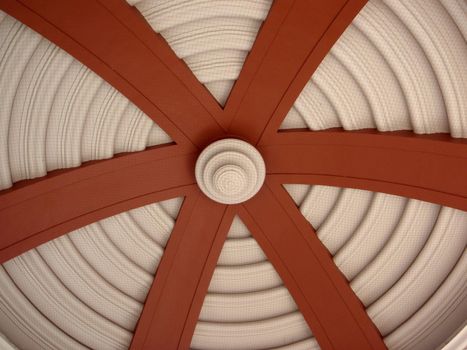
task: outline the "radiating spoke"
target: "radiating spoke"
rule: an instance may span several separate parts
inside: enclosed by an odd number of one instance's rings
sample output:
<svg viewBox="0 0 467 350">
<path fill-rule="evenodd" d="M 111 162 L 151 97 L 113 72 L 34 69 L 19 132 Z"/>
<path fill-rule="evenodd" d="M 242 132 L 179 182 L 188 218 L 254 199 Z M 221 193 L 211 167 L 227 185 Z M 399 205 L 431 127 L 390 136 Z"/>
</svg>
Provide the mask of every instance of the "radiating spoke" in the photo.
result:
<svg viewBox="0 0 467 350">
<path fill-rule="evenodd" d="M 192 190 L 195 183 L 193 171 L 196 155 L 179 146 L 163 146 L 149 149 L 145 151 L 120 155 L 108 160 L 84 163 L 81 167 L 51 172 L 45 177 L 16 183 L 11 189 L 0 191 L 0 263 L 61 235 L 106 217 L 140 206 L 154 202 L 185 195 Z"/>
<path fill-rule="evenodd" d="M 199 192 L 186 199 L 182 207 L 161 262 L 157 271 L 152 287 L 149 292 L 130 349 L 188 349 L 209 283 L 235 213 L 234 208 L 219 204 L 212 201 Z"/>
<path fill-rule="evenodd" d="M 366 0 L 331 0 L 325 1 L 293 0 L 281 0 L 274 3 L 270 12 L 246 61 L 239 78 L 233 89 L 225 108 L 227 119 L 232 120 L 229 132 L 243 136 L 255 145 L 263 134 L 267 137 L 276 132 L 284 118 L 308 80 L 332 46 L 366 2 Z"/>
<path fill-rule="evenodd" d="M 0 7 L 56 44 L 82 62 L 121 92 L 172 136 L 177 145 L 154 147 L 142 152 L 117 156 L 110 160 L 89 162 L 78 168 L 51 172 L 43 178 L 16 183 L 12 189 L 0 192 L 0 263 L 63 234 L 111 215 L 153 202 L 180 196 L 185 199 L 146 301 L 131 345 L 131 349 L 188 349 L 209 283 L 233 218 L 238 213 L 278 272 L 323 349 L 386 349 L 381 336 L 322 243 L 281 185 L 287 183 L 320 184 L 363 189 L 400 195 L 467 210 L 467 140 L 456 140 L 447 135 L 416 135 L 410 132 L 382 133 L 371 130 L 351 132 L 341 130 L 278 132 L 279 126 L 307 82 L 334 43 L 364 5 L 367 0 L 283 0 L 275 2 L 257 38 L 223 111 L 187 67 L 135 9 L 120 0 L 1 0 Z M 240 136 L 257 146 L 266 162 L 267 182 L 256 196 L 239 206 L 226 206 L 206 198 L 195 185 L 194 170 L 198 150 L 223 135 Z"/>
<path fill-rule="evenodd" d="M 276 137 L 273 145 L 266 145 L 259 148 L 266 161 L 268 174 L 276 175 L 276 181 L 283 183 L 307 183 L 356 188 L 399 195 L 445 205 L 467 211 L 467 139 L 454 139 L 446 134 L 418 135 L 411 132 L 392 132 L 382 133 L 372 130 L 365 130 L 353 132 L 344 131 L 339 129 L 316 132 L 283 132 Z"/>
<path fill-rule="evenodd" d="M 292 295 L 318 341 L 322 349 L 386 349 L 379 333 L 365 312 L 363 306 L 353 292 L 344 277 L 335 265 L 328 251 L 319 240 L 312 227 L 301 214 L 284 189 L 271 183 L 267 183 L 257 195 L 243 205 L 244 211 L 240 212 L 240 216 L 254 236 L 279 274 Z"/>
<path fill-rule="evenodd" d="M 215 117 L 222 111 L 214 99 L 197 80 L 185 64 L 181 62 L 160 36 L 156 35 L 139 13 L 123 1 L 65 0 L 2 0 L 0 4 L 0 8 L 35 30 L 85 64 L 121 92 L 166 131 L 179 144 L 189 141 L 198 146 L 203 146 L 211 139 L 212 135 L 222 131 Z"/>
</svg>

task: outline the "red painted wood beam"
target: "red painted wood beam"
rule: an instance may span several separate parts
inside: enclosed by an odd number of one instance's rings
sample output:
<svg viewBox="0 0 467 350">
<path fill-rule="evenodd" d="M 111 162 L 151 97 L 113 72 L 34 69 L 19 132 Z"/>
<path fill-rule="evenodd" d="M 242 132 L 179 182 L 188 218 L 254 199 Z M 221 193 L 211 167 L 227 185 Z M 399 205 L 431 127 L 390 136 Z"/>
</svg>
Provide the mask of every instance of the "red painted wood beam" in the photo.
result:
<svg viewBox="0 0 467 350">
<path fill-rule="evenodd" d="M 168 133 L 178 144 L 190 141 L 196 146 L 203 147 L 211 140 L 212 135 L 220 133 L 222 129 L 217 121 L 217 116 L 222 110 L 212 96 L 197 80 L 186 65 L 178 58 L 160 36 L 153 31 L 137 10 L 120 0 L 66 0 L 1 0 L 0 9 L 13 16 L 60 47 L 83 63 L 120 91 Z"/>
<path fill-rule="evenodd" d="M 318 238 L 311 225 L 307 222 L 285 190 L 279 185 L 268 182 L 257 195 L 243 205 L 244 211 L 239 214 L 281 277 L 294 299 L 322 349 L 354 349 L 365 350 L 386 349 L 380 334 L 367 315 L 363 306 L 351 289 L 345 278 L 335 265 L 330 254 Z"/>
<path fill-rule="evenodd" d="M 234 212 L 225 205 L 215 203 L 197 191 L 197 193 L 187 198 L 182 207 L 156 275 L 155 279 L 147 297 L 130 349 L 188 349 L 209 283 L 228 231 L 233 220 Z"/>
<path fill-rule="evenodd" d="M 274 139 L 274 144 L 263 145 L 259 148 L 265 159 L 268 174 L 278 174 L 277 181 L 284 183 L 306 183 L 321 184 L 362 189 L 399 195 L 444 205 L 467 211 L 467 139 L 452 139 L 448 134 L 417 135 L 411 132 L 378 132 L 374 130 L 364 130 L 352 132 L 338 129 L 316 132 L 281 132 Z"/>
<path fill-rule="evenodd" d="M 241 135 L 255 145 L 263 134 L 267 135 L 276 132 L 282 121 L 309 79 L 327 53 L 366 2 L 366 0 L 336 0 L 320 1 L 298 0 L 281 0 L 274 3 L 267 19 L 262 28 L 228 100 L 225 108 L 226 118 L 232 121 L 229 130 L 233 134 Z"/>
<path fill-rule="evenodd" d="M 192 191 L 196 183 L 193 169 L 197 155 L 177 145 L 156 147 L 140 152 L 119 155 L 111 159 L 84 163 L 81 167 L 51 172 L 47 176 L 34 180 L 18 182 L 11 189 L 0 191 L 0 263 L 1 263 L 39 245 L 71 231 L 99 220 L 136 207 L 163 200 L 186 195 Z"/>
<path fill-rule="evenodd" d="M 89 177 L 87 167 L 57 173 L 23 187 L 15 186 L 10 204 L 0 208 L 0 220 L 12 220 L 5 252 L 13 246 L 15 254 L 87 223 L 148 202 L 161 200 L 168 196 L 187 195 L 138 324 L 132 348 L 188 348 L 206 290 L 235 209 L 228 209 L 207 199 L 192 187 L 195 156 L 187 143 L 202 147 L 212 140 L 225 135 L 222 127 L 233 122 L 229 133 L 237 134 L 256 144 L 263 134 L 263 145 L 273 135 L 292 104 L 326 53 L 365 2 L 361 0 L 335 0 L 316 2 L 301 0 L 276 2 L 247 61 L 222 117 L 218 106 L 159 36 L 154 34 L 139 13 L 120 0 L 71 0 L 64 2 L 57 0 L 2 0 L 2 8 L 54 42 L 88 66 L 123 93 L 171 135 L 177 143 L 187 147 L 184 154 L 176 152 L 163 159 L 160 152 L 154 152 L 155 159 L 149 159 L 119 167 L 114 165 Z M 285 193 L 265 189 L 244 206 L 249 214 L 244 214 L 245 219 L 280 273 L 312 328 L 322 348 L 350 348 L 349 344 L 359 348 L 383 348 L 382 341 L 329 255 L 316 238 L 310 241 L 309 226 Z M 13 222 L 30 209 L 34 223 L 25 225 Z M 63 198 L 75 203 L 77 207 L 59 206 Z M 338 320 L 324 313 L 323 300 Z M 284 231 L 292 237 L 291 247 L 284 243 Z M 309 284 L 310 278 L 323 287 L 315 291 Z M 14 232 L 22 232 L 20 237 L 11 237 Z"/>
</svg>

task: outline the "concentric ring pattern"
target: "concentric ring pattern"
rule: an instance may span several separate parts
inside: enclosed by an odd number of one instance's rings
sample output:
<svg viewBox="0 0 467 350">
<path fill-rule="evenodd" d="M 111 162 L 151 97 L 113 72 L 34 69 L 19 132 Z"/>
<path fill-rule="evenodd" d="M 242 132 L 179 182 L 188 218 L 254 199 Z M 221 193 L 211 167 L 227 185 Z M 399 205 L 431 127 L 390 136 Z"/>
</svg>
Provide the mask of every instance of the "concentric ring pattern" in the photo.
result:
<svg viewBox="0 0 467 350">
<path fill-rule="evenodd" d="M 290 350 L 319 348 L 316 342 L 312 337 L 308 326 L 287 289 L 271 264 L 267 259 L 259 245 L 239 218 L 235 217 L 222 250 L 209 287 L 194 334 L 191 345 L 191 349 L 268 349 L 277 348 Z"/>
<path fill-rule="evenodd" d="M 399 0 L 370 0 L 332 48 L 298 98 L 282 125 L 282 129 L 303 128 L 317 131 L 338 126 L 348 130 L 375 128 L 381 131 L 412 130 L 417 133 L 449 132 L 453 137 L 467 137 L 467 68 L 467 2 L 454 0 L 403 1 Z M 444 342 L 463 325 L 467 311 L 467 213 L 433 204 L 380 193 L 323 186 L 288 185 L 287 188 L 303 214 L 317 231 L 318 236 L 333 256 L 336 264 L 350 282 L 352 288 L 365 306 L 368 314 L 380 331 L 389 349 L 435 349 Z"/>
<path fill-rule="evenodd" d="M 449 132 L 453 137 L 467 137 L 467 3 L 462 0 L 370 0 L 325 58 L 283 122 L 282 129 L 305 128 L 315 131 L 339 126 L 347 130 L 374 128 L 382 131 L 411 129 L 417 133 Z M 464 322 L 467 311 L 467 214 L 458 210 L 386 194 L 322 186 L 288 185 L 287 189 L 335 260 L 391 349 L 432 349 L 443 343 Z M 21 255 L 0 267 L 0 331 L 20 349 L 125 349 L 129 345 L 142 305 L 176 218 L 181 198 L 129 211 L 85 227 Z M 171 138 L 122 95 L 68 54 L 9 16 L 0 11 L 0 189 L 10 187 L 15 181 L 42 176 L 51 170 L 77 166 L 86 160 L 108 158 L 117 153 L 141 150 L 148 146 L 170 142 Z M 316 342 L 282 281 L 244 225 L 236 218 L 231 228 L 206 296 L 191 346 L 195 349 L 319 349 Z M 223 106 L 272 3 L 268 0 L 191 0 L 127 0 L 134 5 Z"/>
<path fill-rule="evenodd" d="M 347 130 L 375 128 L 381 131 L 412 130 L 417 133 L 449 132 L 453 137 L 467 137 L 467 98 L 467 70 L 464 65 L 467 60 L 467 3 L 462 0 L 370 0 L 361 11 L 332 48 L 302 92 L 283 123 L 282 128 L 308 128 L 313 131 L 336 127 L 342 127 Z"/>
<path fill-rule="evenodd" d="M 217 202 L 228 204 L 234 204 L 243 202 L 254 196 L 260 189 L 264 183 L 265 175 L 265 165 L 260 153 L 251 145 L 244 141 L 226 138 L 213 143 L 204 149 L 198 157 L 195 168 L 195 173 L 198 186 L 208 197 Z"/>
<path fill-rule="evenodd" d="M 170 137 L 123 95 L 78 61 L 52 43 L 13 18 L 0 11 L 0 89 L 1 93 L 0 116 L 0 189 L 8 188 L 16 181 L 43 176 L 49 171 L 57 169 L 75 167 L 86 161 L 113 157 L 116 153 L 142 150 L 148 146 L 171 142 Z"/>
<path fill-rule="evenodd" d="M 92 348 L 115 349 L 128 347 L 146 295 L 175 219 L 180 200 L 173 200 L 130 211 L 88 226 L 39 247 L 7 262 L 1 269 L 1 330 L 12 343 L 22 348 L 67 349 Z M 2 161 L 2 189 L 17 181 L 45 175 L 47 171 L 80 165 L 83 161 L 113 157 L 114 153 L 140 150 L 152 145 L 170 142 L 169 136 L 112 87 L 69 55 L 16 20 L 2 13 L 0 25 L 1 53 L 0 79 L 3 91 L 8 91 L 2 105 L 1 116 L 5 134 Z M 149 21 L 169 42 L 172 47 L 221 103 L 225 101 L 257 34 L 257 30 L 267 14 L 271 1 L 211 2 L 166 2 L 142 1 L 136 5 Z M 304 339 L 311 333 L 280 280 L 261 252 L 253 252 L 268 271 L 275 286 L 287 301 L 295 323 L 295 333 Z M 277 329 L 291 318 L 282 311 L 282 324 L 269 323 Z M 209 329 L 212 312 L 208 311 L 205 325 Z M 262 313 L 250 317 L 264 320 Z"/>
<path fill-rule="evenodd" d="M 352 288 L 366 308 L 369 315 L 382 334 L 389 349 L 435 349 L 463 324 L 467 310 L 467 213 L 462 211 L 416 200 L 390 195 L 359 190 L 323 186 L 287 185 L 287 189 L 305 217 L 317 231 L 317 235 L 333 256 L 335 263 L 349 281 Z"/>
<path fill-rule="evenodd" d="M 178 198 L 131 210 L 89 225 L 40 246 L 4 263 L 0 270 L 0 319 L 1 331 L 13 343 L 21 349 L 125 349 L 129 346 L 147 294 L 174 224 L 182 199 Z"/>
<path fill-rule="evenodd" d="M 183 59 L 200 82 L 204 84 L 221 105 L 225 103 L 232 87 L 238 77 L 246 57 L 252 46 L 261 25 L 268 13 L 273 0 L 214 0 L 210 1 L 200 0 L 127 0 L 128 3 L 134 5 L 141 13 L 155 31 L 161 34 L 175 52 L 179 58 Z"/>
</svg>

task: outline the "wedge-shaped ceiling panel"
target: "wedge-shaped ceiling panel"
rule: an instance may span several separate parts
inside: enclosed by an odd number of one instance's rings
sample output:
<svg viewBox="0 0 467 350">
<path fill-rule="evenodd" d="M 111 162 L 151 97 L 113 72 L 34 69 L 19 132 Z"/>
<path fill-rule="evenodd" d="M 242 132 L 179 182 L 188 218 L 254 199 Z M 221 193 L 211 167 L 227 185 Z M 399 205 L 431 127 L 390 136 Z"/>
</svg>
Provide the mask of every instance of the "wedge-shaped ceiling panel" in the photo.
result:
<svg viewBox="0 0 467 350">
<path fill-rule="evenodd" d="M 465 287 L 467 280 L 467 256 L 465 250 L 467 242 L 467 213 L 462 211 L 429 203 L 386 194 L 350 189 L 321 186 L 285 185 L 304 215 L 317 232 L 318 237 L 332 254 L 335 263 L 349 281 L 351 287 L 365 306 L 368 314 L 383 336 L 386 343 L 390 349 L 434 349 L 449 338 L 464 322 L 467 311 L 467 294 Z"/>
<path fill-rule="evenodd" d="M 148 117 L 125 97 L 106 82 L 75 59 L 52 43 L 13 18 L 0 11 L 0 89 L 1 93 L 0 116 L 0 189 L 8 188 L 16 181 L 43 176 L 50 170 L 79 166 L 83 161 L 110 158 L 117 153 L 143 150 L 147 146 L 171 142 L 171 138 Z"/>
<path fill-rule="evenodd" d="M 335 127 L 342 127 L 347 130 L 375 128 L 381 131 L 412 130 L 417 133 L 450 132 L 453 137 L 467 137 L 467 71 L 464 66 L 467 61 L 467 8 L 464 0 L 370 0 L 332 48 L 303 90 L 283 123 L 282 128 L 306 128 L 317 130 Z"/>
<path fill-rule="evenodd" d="M 125 349 L 129 346 L 147 294 L 175 222 L 182 199 L 178 198 L 131 210 L 92 224 L 49 242 L 8 261 L 0 267 L 0 331 L 14 344 L 22 349 Z"/>
<path fill-rule="evenodd" d="M 317 343 L 313 338 L 308 326 L 289 292 L 258 244 L 240 219 L 236 216 L 222 250 L 204 301 L 197 325 L 192 339 L 191 348 L 196 349 L 269 349 L 273 348 L 288 349 L 320 349 Z"/>
<path fill-rule="evenodd" d="M 273 0 L 262 0 L 258 1 L 244 0 L 231 1 L 221 0 L 208 1 L 200 0 L 189 1 L 179 0 L 160 1 L 156 0 L 126 0 L 130 4 L 135 5 L 156 32 L 160 33 L 175 52 L 179 58 L 183 59 L 201 83 L 205 85 L 221 105 L 225 103 L 232 87 L 239 75 L 246 57 L 252 46 L 261 25 L 268 13 Z"/>
</svg>

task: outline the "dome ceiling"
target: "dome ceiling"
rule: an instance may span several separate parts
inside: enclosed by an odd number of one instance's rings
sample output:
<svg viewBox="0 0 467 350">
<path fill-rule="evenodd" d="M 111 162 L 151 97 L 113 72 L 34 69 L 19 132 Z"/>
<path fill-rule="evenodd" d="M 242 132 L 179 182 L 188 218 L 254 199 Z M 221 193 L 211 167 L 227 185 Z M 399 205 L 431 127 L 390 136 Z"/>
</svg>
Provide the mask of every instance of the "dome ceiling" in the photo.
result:
<svg viewBox="0 0 467 350">
<path fill-rule="evenodd" d="M 77 1 L 0 0 L 0 98 L 0 279 L 0 346 L 22 349 L 288 349 L 438 349 L 464 328 L 467 311 L 467 71 L 467 4 L 462 0 L 334 0 L 326 2 L 251 0 L 228 1 L 180 0 Z M 201 193 L 195 177 L 195 163 L 202 149 L 222 138 L 239 138 L 253 145 L 264 159 L 267 180 L 257 194 L 247 201 L 211 200 Z M 252 179 L 237 174 L 221 183 L 224 190 L 238 181 L 250 187 Z M 221 162 L 219 154 L 213 163 L 232 162 L 233 147 Z"/>
</svg>

